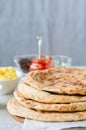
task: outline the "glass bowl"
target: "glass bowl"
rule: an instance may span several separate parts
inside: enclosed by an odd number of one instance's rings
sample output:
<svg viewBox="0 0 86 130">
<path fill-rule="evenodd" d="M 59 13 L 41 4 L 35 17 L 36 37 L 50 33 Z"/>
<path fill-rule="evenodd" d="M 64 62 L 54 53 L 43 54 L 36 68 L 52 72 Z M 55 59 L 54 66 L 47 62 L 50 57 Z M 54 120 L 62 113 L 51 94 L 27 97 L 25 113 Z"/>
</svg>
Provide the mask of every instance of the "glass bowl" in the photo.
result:
<svg viewBox="0 0 86 130">
<path fill-rule="evenodd" d="M 31 66 L 31 61 L 33 58 L 37 58 L 37 55 L 33 54 L 31 55 L 22 55 L 14 57 L 14 61 L 18 68 L 19 68 L 23 71 L 21 72 L 28 73 L 29 72 L 30 64 Z M 70 67 L 71 65 L 71 63 L 72 59 L 70 57 L 61 55 L 54 55 L 56 56 L 51 56 L 52 60 L 53 66 L 61 66 Z"/>
</svg>

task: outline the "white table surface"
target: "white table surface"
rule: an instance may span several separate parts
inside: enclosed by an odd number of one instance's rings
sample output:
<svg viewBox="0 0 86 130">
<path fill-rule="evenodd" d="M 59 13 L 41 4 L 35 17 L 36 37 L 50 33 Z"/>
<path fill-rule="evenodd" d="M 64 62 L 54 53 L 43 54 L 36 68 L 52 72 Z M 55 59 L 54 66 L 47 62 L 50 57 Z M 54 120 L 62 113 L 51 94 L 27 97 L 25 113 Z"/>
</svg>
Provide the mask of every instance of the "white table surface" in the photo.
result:
<svg viewBox="0 0 86 130">
<path fill-rule="evenodd" d="M 14 95 L 6 95 L 4 96 L 0 96 L 0 130 L 21 130 L 22 128 L 22 123 L 20 123 L 12 118 L 9 114 L 6 108 L 7 106 L 7 104 L 8 100 Z"/>
</svg>

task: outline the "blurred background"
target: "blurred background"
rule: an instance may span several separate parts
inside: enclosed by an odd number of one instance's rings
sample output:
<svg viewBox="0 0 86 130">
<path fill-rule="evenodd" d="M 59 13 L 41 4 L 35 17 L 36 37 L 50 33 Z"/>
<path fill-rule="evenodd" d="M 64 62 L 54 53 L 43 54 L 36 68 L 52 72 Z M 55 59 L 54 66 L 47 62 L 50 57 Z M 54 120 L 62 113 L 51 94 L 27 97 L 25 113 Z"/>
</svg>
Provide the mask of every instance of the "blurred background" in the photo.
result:
<svg viewBox="0 0 86 130">
<path fill-rule="evenodd" d="M 43 35 L 43 39 L 42 52 L 43 54 L 54 55 L 66 55 L 72 57 L 73 62 L 71 63 L 74 65 L 80 66 L 79 65 L 85 66 L 86 64 L 86 57 L 85 59 L 86 51 L 86 0 L 0 0 L 0 66 L 14 65 L 13 60 L 14 56 L 18 55 L 29 54 L 37 54 L 38 50 L 37 47 L 37 41 L 36 36 L 39 34 Z"/>
</svg>

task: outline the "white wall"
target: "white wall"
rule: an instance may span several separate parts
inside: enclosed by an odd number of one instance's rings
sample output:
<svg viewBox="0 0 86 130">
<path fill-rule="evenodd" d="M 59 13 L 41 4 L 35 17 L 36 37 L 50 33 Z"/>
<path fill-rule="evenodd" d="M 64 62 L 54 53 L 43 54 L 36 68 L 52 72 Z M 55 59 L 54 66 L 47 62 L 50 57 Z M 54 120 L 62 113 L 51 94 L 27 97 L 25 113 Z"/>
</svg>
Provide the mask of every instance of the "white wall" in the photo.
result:
<svg viewBox="0 0 86 130">
<path fill-rule="evenodd" d="M 37 44 L 36 35 L 41 34 L 43 35 L 44 39 L 43 43 L 42 52 L 45 54 L 57 55 L 58 54 L 71 56 L 73 59 L 73 65 L 86 65 L 85 53 L 86 51 L 86 35 L 85 37 L 86 31 L 86 0 L 0 0 L 0 65 L 9 65 L 13 64 L 13 57 L 16 55 L 26 54 L 37 53 Z"/>
</svg>

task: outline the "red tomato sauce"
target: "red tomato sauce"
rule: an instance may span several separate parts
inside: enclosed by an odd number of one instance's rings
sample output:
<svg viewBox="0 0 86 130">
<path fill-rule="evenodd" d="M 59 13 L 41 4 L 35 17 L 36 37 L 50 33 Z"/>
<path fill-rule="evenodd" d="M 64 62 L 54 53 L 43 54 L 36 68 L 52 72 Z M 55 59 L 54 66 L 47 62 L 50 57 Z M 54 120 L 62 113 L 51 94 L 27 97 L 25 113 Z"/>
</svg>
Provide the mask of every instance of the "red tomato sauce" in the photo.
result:
<svg viewBox="0 0 86 130">
<path fill-rule="evenodd" d="M 53 67 L 52 60 L 53 59 L 49 56 L 47 56 L 43 55 L 43 57 L 42 55 L 40 59 L 32 59 L 32 62 L 30 66 L 30 71 L 37 70 L 43 70 Z"/>
</svg>

